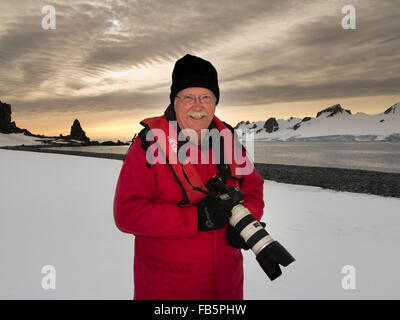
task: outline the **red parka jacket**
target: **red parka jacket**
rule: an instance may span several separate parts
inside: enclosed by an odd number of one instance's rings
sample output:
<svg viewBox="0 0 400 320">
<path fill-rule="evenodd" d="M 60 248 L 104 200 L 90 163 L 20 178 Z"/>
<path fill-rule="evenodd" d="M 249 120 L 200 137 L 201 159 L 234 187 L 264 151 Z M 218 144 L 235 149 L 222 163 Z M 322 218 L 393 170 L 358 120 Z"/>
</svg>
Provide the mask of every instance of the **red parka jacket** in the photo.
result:
<svg viewBox="0 0 400 320">
<path fill-rule="evenodd" d="M 135 235 L 134 268 L 134 299 L 190 299 L 194 300 L 201 299 L 243 299 L 243 258 L 240 250 L 230 246 L 226 239 L 226 228 L 209 231 L 197 231 L 197 208 L 194 204 L 187 206 L 178 206 L 177 203 L 182 200 L 183 192 L 169 165 L 159 163 L 147 166 L 146 155 L 141 139 L 136 139 L 127 154 L 121 170 L 116 189 L 114 203 L 114 217 L 116 225 L 121 231 Z M 244 205 L 259 221 L 263 213 L 263 180 L 254 168 L 251 174 L 244 176 L 242 183 L 229 178 L 226 184 L 239 186 L 245 197 Z M 193 165 L 204 184 L 218 172 L 217 166 L 212 163 L 213 149 L 203 154 L 198 146 L 190 150 L 198 155 L 199 163 Z M 210 164 L 205 164 L 203 160 L 208 157 Z M 167 121 L 163 115 L 163 120 Z"/>
</svg>

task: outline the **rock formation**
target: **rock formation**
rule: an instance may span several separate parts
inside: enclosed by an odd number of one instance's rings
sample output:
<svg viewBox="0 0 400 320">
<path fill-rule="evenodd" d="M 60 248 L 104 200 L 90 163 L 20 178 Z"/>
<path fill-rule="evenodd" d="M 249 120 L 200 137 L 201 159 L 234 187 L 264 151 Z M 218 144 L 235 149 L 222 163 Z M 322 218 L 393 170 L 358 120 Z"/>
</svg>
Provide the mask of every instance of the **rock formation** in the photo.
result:
<svg viewBox="0 0 400 320">
<path fill-rule="evenodd" d="M 346 112 L 350 115 L 351 115 L 351 111 L 346 109 L 343 109 L 340 104 L 336 104 L 323 110 L 317 113 L 317 118 L 323 114 L 325 113 L 327 114 L 326 117 L 332 117 L 338 113 L 340 112 L 341 113 Z"/>
<path fill-rule="evenodd" d="M 3 133 L 10 133 L 12 132 L 11 117 L 11 107 L 9 104 L 5 103 L 2 103 L 0 100 L 0 132 Z"/>
<path fill-rule="evenodd" d="M 70 134 L 68 138 L 72 139 L 86 142 L 90 142 L 90 140 L 86 135 L 85 131 L 82 128 L 78 119 L 75 119 L 71 128 Z"/>
<path fill-rule="evenodd" d="M 393 105 L 385 111 L 384 110 L 384 114 L 395 114 L 397 112 L 398 115 L 400 112 L 400 102 L 397 103 Z"/>
<path fill-rule="evenodd" d="M 28 130 L 19 128 L 17 127 L 15 122 L 11 120 L 11 115 L 12 113 L 10 104 L 4 103 L 0 101 L 0 133 L 7 133 L 5 134 L 14 133 L 24 133 L 27 135 L 32 135 Z"/>
<path fill-rule="evenodd" d="M 250 122 L 248 121 L 241 121 L 238 123 L 237 124 L 234 128 L 234 129 L 238 129 L 240 127 L 238 126 L 250 124 Z"/>
<path fill-rule="evenodd" d="M 278 123 L 275 118 L 269 118 L 265 123 L 263 127 L 264 128 L 265 128 L 268 133 L 271 133 L 279 129 L 279 127 Z"/>
</svg>

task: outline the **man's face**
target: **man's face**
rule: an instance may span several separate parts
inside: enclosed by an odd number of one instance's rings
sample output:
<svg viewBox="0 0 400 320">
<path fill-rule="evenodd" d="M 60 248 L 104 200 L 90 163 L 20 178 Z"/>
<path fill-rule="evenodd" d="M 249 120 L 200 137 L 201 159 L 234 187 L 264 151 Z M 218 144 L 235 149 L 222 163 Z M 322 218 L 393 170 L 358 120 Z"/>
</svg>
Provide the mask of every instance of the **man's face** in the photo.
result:
<svg viewBox="0 0 400 320">
<path fill-rule="evenodd" d="M 207 129 L 212 121 L 215 111 L 216 106 L 215 104 L 216 100 L 214 95 L 212 91 L 208 89 L 199 87 L 189 87 L 191 88 L 186 88 L 180 91 L 175 98 L 174 103 L 174 107 L 178 124 L 181 130 L 189 128 L 195 130 L 199 134 L 202 129 Z M 188 95 L 191 95 L 196 97 L 194 104 L 190 104 L 184 103 L 186 99 L 182 98 Z M 207 95 L 212 97 L 210 104 L 206 101 L 201 104 L 199 97 L 203 95 Z"/>
</svg>

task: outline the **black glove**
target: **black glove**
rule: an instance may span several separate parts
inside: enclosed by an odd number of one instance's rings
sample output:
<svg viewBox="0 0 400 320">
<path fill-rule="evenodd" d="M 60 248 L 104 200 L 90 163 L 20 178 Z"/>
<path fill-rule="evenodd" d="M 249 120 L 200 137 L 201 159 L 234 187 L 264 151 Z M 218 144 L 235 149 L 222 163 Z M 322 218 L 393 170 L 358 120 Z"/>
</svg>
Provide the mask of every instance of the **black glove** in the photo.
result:
<svg viewBox="0 0 400 320">
<path fill-rule="evenodd" d="M 198 209 L 198 231 L 206 231 L 223 228 L 228 222 L 232 209 L 235 204 L 229 199 L 221 199 L 219 195 L 215 194 L 209 194 L 196 205 Z"/>
<path fill-rule="evenodd" d="M 229 244 L 230 245 L 235 248 L 247 250 L 251 248 L 246 244 L 246 243 L 244 240 L 236 230 L 235 228 L 230 225 L 229 225 L 227 229 L 227 240 Z M 263 227 L 264 229 L 266 225 L 264 222 L 260 222 Z"/>
</svg>

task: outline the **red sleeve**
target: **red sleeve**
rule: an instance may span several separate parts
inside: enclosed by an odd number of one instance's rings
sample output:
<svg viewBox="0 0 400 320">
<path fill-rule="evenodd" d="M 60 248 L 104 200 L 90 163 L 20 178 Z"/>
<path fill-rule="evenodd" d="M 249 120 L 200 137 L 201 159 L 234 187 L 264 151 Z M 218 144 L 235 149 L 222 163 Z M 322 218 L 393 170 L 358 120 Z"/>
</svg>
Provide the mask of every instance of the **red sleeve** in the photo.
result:
<svg viewBox="0 0 400 320">
<path fill-rule="evenodd" d="M 153 199 L 155 198 L 156 186 L 154 171 L 154 166 L 148 168 L 146 165 L 146 154 L 141 145 L 141 140 L 137 138 L 129 150 L 122 167 L 117 184 L 114 199 L 114 219 L 117 226 L 122 232 L 131 233 L 136 235 L 156 237 L 166 237 L 181 238 L 194 236 L 197 232 L 197 207 L 179 207 L 175 204 L 169 203 L 156 203 Z"/>
<path fill-rule="evenodd" d="M 250 161 L 248 156 L 246 160 L 250 162 L 253 169 L 251 173 L 243 176 L 244 180 L 240 185 L 240 189 L 241 189 L 244 195 L 245 200 L 243 204 L 254 216 L 258 220 L 260 220 L 263 214 L 263 210 L 265 205 L 264 200 L 263 188 L 264 180 L 257 171 L 256 169 Z"/>
</svg>

